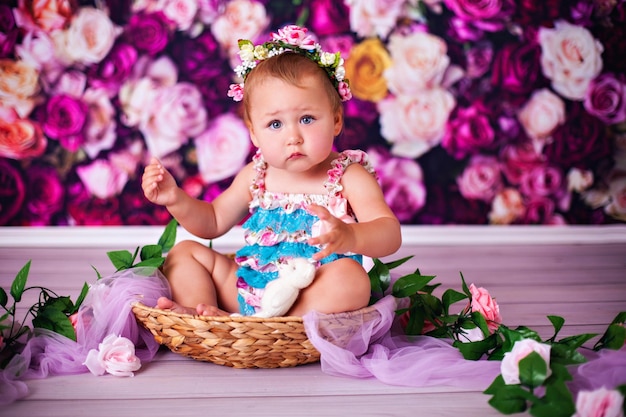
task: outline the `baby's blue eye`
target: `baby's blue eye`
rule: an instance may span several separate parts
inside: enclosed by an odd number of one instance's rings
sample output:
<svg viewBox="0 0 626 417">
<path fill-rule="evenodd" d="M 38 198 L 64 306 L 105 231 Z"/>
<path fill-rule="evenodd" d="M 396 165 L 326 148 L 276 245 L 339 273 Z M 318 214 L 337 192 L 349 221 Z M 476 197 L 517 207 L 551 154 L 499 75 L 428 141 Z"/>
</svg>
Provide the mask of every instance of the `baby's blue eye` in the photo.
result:
<svg viewBox="0 0 626 417">
<path fill-rule="evenodd" d="M 314 120 L 315 119 L 311 116 L 303 116 L 301 119 L 301 123 L 304 124 L 311 124 Z"/>
<path fill-rule="evenodd" d="M 271 121 L 268 125 L 269 128 L 274 129 L 279 129 L 281 126 L 282 128 L 282 122 L 281 122 L 277 120 L 273 120 L 275 121 Z"/>
</svg>

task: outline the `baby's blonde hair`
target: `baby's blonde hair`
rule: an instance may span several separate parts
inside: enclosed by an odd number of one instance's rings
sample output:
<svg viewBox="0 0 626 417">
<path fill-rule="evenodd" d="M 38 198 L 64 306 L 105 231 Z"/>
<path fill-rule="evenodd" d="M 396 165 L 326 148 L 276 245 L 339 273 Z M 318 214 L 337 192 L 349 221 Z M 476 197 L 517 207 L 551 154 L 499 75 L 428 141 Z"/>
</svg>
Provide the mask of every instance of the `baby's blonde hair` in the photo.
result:
<svg viewBox="0 0 626 417">
<path fill-rule="evenodd" d="M 320 80 L 324 91 L 329 98 L 334 114 L 343 115 L 343 110 L 341 98 L 324 70 L 316 63 L 307 57 L 294 53 L 286 52 L 268 59 L 261 61 L 257 65 L 248 75 L 245 82 L 245 93 L 243 96 L 243 119 L 250 127 L 250 97 L 254 90 L 255 86 L 261 83 L 269 77 L 275 77 L 297 87 L 301 86 L 301 80 L 307 76 L 313 76 Z"/>
</svg>

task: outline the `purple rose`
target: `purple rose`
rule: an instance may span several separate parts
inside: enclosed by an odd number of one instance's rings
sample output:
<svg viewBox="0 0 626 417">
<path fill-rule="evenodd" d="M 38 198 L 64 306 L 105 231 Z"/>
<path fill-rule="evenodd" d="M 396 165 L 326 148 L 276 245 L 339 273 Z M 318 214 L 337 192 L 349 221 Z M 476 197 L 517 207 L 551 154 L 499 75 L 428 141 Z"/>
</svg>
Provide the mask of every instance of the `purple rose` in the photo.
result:
<svg viewBox="0 0 626 417">
<path fill-rule="evenodd" d="M 90 83 L 93 87 L 106 89 L 112 96 L 118 92 L 119 88 L 131 75 L 138 56 L 136 49 L 132 46 L 126 43 L 118 43 L 112 49 L 105 59 L 98 65 L 92 67 L 89 75 Z"/>
<path fill-rule="evenodd" d="M 491 80 L 492 85 L 514 94 L 528 94 L 537 88 L 537 83 L 541 76 L 541 68 L 540 61 L 541 49 L 538 44 L 522 43 L 511 43 L 504 46 L 497 54 L 494 61 Z"/>
<path fill-rule="evenodd" d="M 479 78 L 485 74 L 490 68 L 494 54 L 492 42 L 479 42 L 468 49 L 465 54 L 467 76 L 470 78 Z"/>
<path fill-rule="evenodd" d="M 542 163 L 542 156 L 537 154 L 531 140 L 520 144 L 509 144 L 504 146 L 499 155 L 499 161 L 501 162 L 502 170 L 508 182 L 514 185 L 520 184 L 523 175 Z"/>
<path fill-rule="evenodd" d="M 0 158 L 0 225 L 8 225 L 20 210 L 23 204 L 25 196 L 25 186 L 24 181 L 20 172 L 17 168 L 6 159 Z"/>
<path fill-rule="evenodd" d="M 78 226 L 105 225 L 122 225 L 123 223 L 120 213 L 119 199 L 105 199 L 95 198 L 88 192 L 79 179 L 71 182 L 67 187 L 67 209 L 71 224 Z"/>
<path fill-rule="evenodd" d="M 164 50 L 169 41 L 169 29 L 168 20 L 162 12 L 156 12 L 154 13 L 137 13 L 132 16 L 126 28 L 126 37 L 129 43 L 135 46 L 138 51 L 146 53 L 153 56 Z"/>
<path fill-rule="evenodd" d="M 228 64 L 221 56 L 219 45 L 213 36 L 209 31 L 206 31 L 196 38 L 192 39 L 185 36 L 178 36 L 172 43 L 172 51 L 171 55 L 173 60 L 179 68 L 181 79 L 191 81 L 196 84 L 209 83 L 216 77 L 224 73 L 228 73 L 229 69 Z"/>
<path fill-rule="evenodd" d="M 319 36 L 324 36 L 347 32 L 350 30 L 349 14 L 349 7 L 343 2 L 339 2 L 334 0 L 310 1 L 309 12 L 309 19 L 307 23 L 308 28 Z"/>
<path fill-rule="evenodd" d="M 612 152 L 611 142 L 607 135 L 605 125 L 598 119 L 583 110 L 582 103 L 573 103 L 568 118 L 564 124 L 556 128 L 552 136 L 552 142 L 545 147 L 544 153 L 550 162 L 566 167 L 575 167 L 589 169 L 593 169 L 599 161 L 610 156 Z"/>
<path fill-rule="evenodd" d="M 493 147 L 496 138 L 494 129 L 491 122 L 489 113 L 481 102 L 477 102 L 466 108 L 458 108 L 454 115 L 450 119 L 446 132 L 442 140 L 442 147 L 451 155 L 456 159 L 460 159 L 484 149 L 489 149 Z"/>
<path fill-rule="evenodd" d="M 12 54 L 18 37 L 19 31 L 15 24 L 15 20 L 11 8 L 5 5 L 0 5 L 0 58 L 10 57 Z"/>
<path fill-rule="evenodd" d="M 496 32 L 505 28 L 506 24 L 515 11 L 515 3 L 511 0 L 498 0 L 494 1 L 474 0 L 444 0 L 445 5 L 451 10 L 458 19 L 470 26 L 485 32 Z"/>
<path fill-rule="evenodd" d="M 521 193 L 528 197 L 543 197 L 555 195 L 563 190 L 563 177 L 562 173 L 558 168 L 544 165 L 538 165 L 524 172 L 521 177 L 520 189 Z"/>
<path fill-rule="evenodd" d="M 54 168 L 46 166 L 30 166 L 27 174 L 28 180 L 28 199 L 25 208 L 28 213 L 29 225 L 48 225 L 52 216 L 61 209 L 64 201 L 64 190 L 57 173 Z"/>
<path fill-rule="evenodd" d="M 608 124 L 615 124 L 620 123 L 626 120 L 626 87 L 625 78 L 623 74 L 617 79 L 614 74 L 607 73 L 601 75 L 591 82 L 590 87 L 587 91 L 584 101 L 584 108 L 591 114 Z"/>
<path fill-rule="evenodd" d="M 88 106 L 80 100 L 67 95 L 58 95 L 51 97 L 46 106 L 46 113 L 43 125 L 44 132 L 50 137 L 59 140 L 63 147 L 73 152 L 77 150 L 83 144 L 85 139 L 82 132 L 88 113 Z"/>
<path fill-rule="evenodd" d="M 564 224 L 565 220 L 560 216 L 555 213 L 555 204 L 551 199 L 544 197 L 536 197 L 527 202 L 525 214 L 521 222 L 522 224 L 539 225 L 551 225 Z"/>
<path fill-rule="evenodd" d="M 545 26 L 548 27 L 552 25 L 554 21 L 558 19 L 560 15 L 561 0 L 545 0 L 541 1 L 533 0 L 520 0 L 516 2 L 517 6 L 517 10 L 512 19 L 522 27 L 526 28 L 530 26 L 535 27 Z"/>
</svg>

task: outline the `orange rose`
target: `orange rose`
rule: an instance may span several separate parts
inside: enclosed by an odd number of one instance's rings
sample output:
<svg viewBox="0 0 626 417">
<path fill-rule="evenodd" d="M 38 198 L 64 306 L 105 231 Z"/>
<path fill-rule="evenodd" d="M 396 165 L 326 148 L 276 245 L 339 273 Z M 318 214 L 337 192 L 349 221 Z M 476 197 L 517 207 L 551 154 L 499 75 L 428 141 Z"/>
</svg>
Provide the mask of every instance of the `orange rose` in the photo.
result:
<svg viewBox="0 0 626 417">
<path fill-rule="evenodd" d="M 70 18 L 77 3 L 72 0 L 20 0 L 17 10 L 15 9 L 16 18 L 22 27 L 26 27 L 31 30 L 38 28 L 48 32 L 57 29 L 61 29 Z"/>
<path fill-rule="evenodd" d="M 0 97 L 6 106 L 13 107 L 21 117 L 25 117 L 29 115 L 34 106 L 33 96 L 38 92 L 39 86 L 38 82 L 39 78 L 39 73 L 35 68 L 26 64 L 22 61 L 14 61 L 10 59 L 0 59 Z"/>
<path fill-rule="evenodd" d="M 382 42 L 376 38 L 372 39 L 368 39 L 359 44 L 355 45 L 345 63 L 346 77 L 350 83 L 350 87 L 354 96 L 360 99 L 376 102 L 387 96 L 387 82 L 382 73 L 391 66 L 391 59 Z"/>
<path fill-rule="evenodd" d="M 42 131 L 41 127 L 37 124 L 25 119 L 19 119 L 14 111 L 0 108 L 0 156 L 15 159 L 22 159 L 41 155 L 44 151 L 47 144 L 47 140 Z"/>
</svg>

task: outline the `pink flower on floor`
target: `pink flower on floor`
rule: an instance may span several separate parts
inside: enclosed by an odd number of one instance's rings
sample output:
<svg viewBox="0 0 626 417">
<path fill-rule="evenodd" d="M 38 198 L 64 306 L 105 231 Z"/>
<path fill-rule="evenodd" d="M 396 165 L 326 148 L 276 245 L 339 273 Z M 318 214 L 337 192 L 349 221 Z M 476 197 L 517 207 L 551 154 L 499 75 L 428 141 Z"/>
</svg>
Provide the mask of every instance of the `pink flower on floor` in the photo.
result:
<svg viewBox="0 0 626 417">
<path fill-rule="evenodd" d="M 545 362 L 548 370 L 546 377 L 551 376 L 551 370 L 549 366 L 550 360 L 550 355 L 551 345 L 540 343 L 532 339 L 523 339 L 515 342 L 511 351 L 506 353 L 505 354 L 501 363 L 501 373 L 506 385 L 520 384 L 519 369 L 519 362 L 533 352 L 537 352 Z"/>
<path fill-rule="evenodd" d="M 471 305 L 472 312 L 477 312 L 481 313 L 487 322 L 491 334 L 498 329 L 502 321 L 502 318 L 499 311 L 499 307 L 495 299 L 491 297 L 488 291 L 482 287 L 477 287 L 472 283 L 469 288 L 469 289 L 472 296 Z"/>
<path fill-rule="evenodd" d="M 135 354 L 135 346 L 129 339 L 111 334 L 104 339 L 99 345 L 98 349 L 91 349 L 84 363 L 93 375 L 100 376 L 107 373 L 117 376 L 134 376 L 134 371 L 140 370 L 141 364 L 139 359 Z"/>
<path fill-rule="evenodd" d="M 593 391 L 580 391 L 577 397 L 576 404 L 576 413 L 573 417 L 624 417 L 622 405 L 624 401 L 624 397 L 617 390 L 608 390 L 604 387 Z"/>
</svg>

